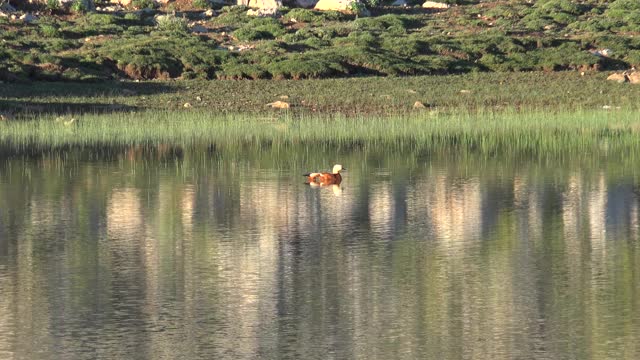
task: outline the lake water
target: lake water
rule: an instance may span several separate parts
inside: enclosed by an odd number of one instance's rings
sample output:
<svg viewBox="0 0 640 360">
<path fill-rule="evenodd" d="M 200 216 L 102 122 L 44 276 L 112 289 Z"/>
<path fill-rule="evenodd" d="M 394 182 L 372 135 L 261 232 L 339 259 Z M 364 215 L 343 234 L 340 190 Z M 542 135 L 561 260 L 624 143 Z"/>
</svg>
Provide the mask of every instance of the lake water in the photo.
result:
<svg viewBox="0 0 640 360">
<path fill-rule="evenodd" d="M 581 159 L 553 159 L 365 150 L 361 148 L 237 149 L 210 148 L 190 151 L 162 146 L 151 148 L 134 147 L 105 151 L 69 151 L 46 155 L 5 155 L 0 161 L 0 359 L 640 359 L 640 172 L 622 160 L 586 156 Z M 336 161 L 348 168 L 341 187 L 311 188 L 303 184 L 303 172 L 331 167 Z"/>
</svg>

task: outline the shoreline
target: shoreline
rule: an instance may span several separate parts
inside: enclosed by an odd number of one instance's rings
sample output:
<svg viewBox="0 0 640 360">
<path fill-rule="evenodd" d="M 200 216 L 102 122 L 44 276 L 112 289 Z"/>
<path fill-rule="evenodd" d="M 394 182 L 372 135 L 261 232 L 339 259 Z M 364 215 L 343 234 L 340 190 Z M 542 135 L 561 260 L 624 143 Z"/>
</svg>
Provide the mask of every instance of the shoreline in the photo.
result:
<svg viewBox="0 0 640 360">
<path fill-rule="evenodd" d="M 411 114 L 422 111 L 451 111 L 489 109 L 493 111 L 543 109 L 554 111 L 569 111 L 579 109 L 601 110 L 602 108 L 636 110 L 640 108 L 640 86 L 627 83 L 620 84 L 606 80 L 607 73 L 589 73 L 583 76 L 576 72 L 532 72 L 528 73 L 478 73 L 458 75 L 406 77 L 364 77 L 345 79 L 301 80 L 283 80 L 145 81 L 141 82 L 119 81 L 96 83 L 58 83 L 36 82 L 22 84 L 6 83 L 0 87 L 0 114 L 29 119 L 34 115 L 57 115 L 91 113 L 124 113 L 136 111 L 209 111 L 213 113 L 233 113 L 260 114 L 264 116 L 278 116 L 285 112 L 295 114 L 385 115 Z M 266 105 L 278 101 L 288 103 L 289 109 L 275 109 Z M 416 102 L 421 103 L 425 108 L 414 108 Z"/>
</svg>

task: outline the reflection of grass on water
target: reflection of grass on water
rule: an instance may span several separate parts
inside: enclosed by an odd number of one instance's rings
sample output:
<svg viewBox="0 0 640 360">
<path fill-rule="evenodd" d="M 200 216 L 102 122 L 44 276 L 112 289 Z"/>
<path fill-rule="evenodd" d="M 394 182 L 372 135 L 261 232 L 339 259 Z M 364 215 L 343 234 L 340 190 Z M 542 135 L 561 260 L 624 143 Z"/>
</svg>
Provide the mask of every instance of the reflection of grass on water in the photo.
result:
<svg viewBox="0 0 640 360">
<path fill-rule="evenodd" d="M 261 145 L 320 144 L 350 146 L 384 146 L 431 149 L 457 147 L 481 152 L 508 151 L 529 152 L 606 151 L 640 149 L 640 117 L 634 111 L 618 110 L 617 111 L 561 112 L 552 113 L 543 111 L 513 112 L 440 113 L 435 112 L 404 116 L 347 118 L 323 116 L 302 118 L 290 117 L 271 119 L 249 115 L 214 115 L 202 112 L 151 112 L 80 116 L 72 123 L 45 117 L 28 121 L 9 121 L 0 123 L 0 143 L 10 147 L 23 148 L 32 146 L 43 147 L 118 145 L 149 143 L 166 143 L 184 145 L 211 144 L 240 145 Z"/>
</svg>

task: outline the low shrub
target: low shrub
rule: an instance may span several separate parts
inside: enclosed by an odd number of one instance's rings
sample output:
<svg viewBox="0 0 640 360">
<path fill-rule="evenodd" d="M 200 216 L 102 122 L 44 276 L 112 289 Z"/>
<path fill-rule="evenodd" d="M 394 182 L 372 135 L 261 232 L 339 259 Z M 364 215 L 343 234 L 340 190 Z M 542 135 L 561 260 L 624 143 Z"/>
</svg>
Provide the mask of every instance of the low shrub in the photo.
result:
<svg viewBox="0 0 640 360">
<path fill-rule="evenodd" d="M 60 32 L 56 26 L 49 24 L 42 24 L 38 27 L 40 27 L 40 34 L 45 37 L 50 38 L 54 38 L 60 36 Z"/>
<path fill-rule="evenodd" d="M 174 15 L 169 14 L 165 15 L 160 15 L 155 18 L 156 24 L 156 28 L 160 31 L 172 33 L 188 33 L 189 29 L 187 19 L 178 17 Z"/>
<path fill-rule="evenodd" d="M 201 9 L 205 9 L 210 7 L 210 4 L 208 0 L 192 0 L 192 5 L 194 8 Z"/>
<path fill-rule="evenodd" d="M 255 18 L 244 25 L 233 33 L 236 38 L 241 41 L 250 41 L 268 39 L 274 39 L 285 34 L 286 30 L 278 20 L 271 18 Z"/>
<path fill-rule="evenodd" d="M 131 5 L 133 8 L 138 9 L 154 9 L 156 6 L 156 2 L 153 0 L 132 0 Z"/>
</svg>

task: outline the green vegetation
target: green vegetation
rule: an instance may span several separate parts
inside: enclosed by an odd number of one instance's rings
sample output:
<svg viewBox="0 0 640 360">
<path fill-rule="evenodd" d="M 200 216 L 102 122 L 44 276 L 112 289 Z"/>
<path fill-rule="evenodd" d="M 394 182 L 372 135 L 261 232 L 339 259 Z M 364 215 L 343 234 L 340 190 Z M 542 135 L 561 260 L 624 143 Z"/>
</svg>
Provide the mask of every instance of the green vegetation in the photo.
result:
<svg viewBox="0 0 640 360">
<path fill-rule="evenodd" d="M 32 148 L 70 146 L 106 146 L 151 143 L 167 143 L 183 145 L 210 144 L 255 145 L 266 144 L 282 146 L 293 144 L 328 144 L 336 146 L 350 146 L 357 144 L 373 146 L 405 147 L 426 149 L 461 148 L 488 154 L 498 152 L 554 153 L 560 154 L 594 152 L 612 152 L 617 154 L 640 150 L 640 119 L 635 112 L 626 111 L 610 112 L 578 112 L 549 114 L 545 112 L 532 112 L 524 113 L 479 111 L 471 113 L 425 113 L 401 117 L 360 117 L 352 118 L 321 116 L 298 118 L 287 116 L 271 119 L 262 119 L 245 115 L 215 115 L 208 112 L 171 112 L 155 111 L 150 112 L 103 115 L 89 115 L 61 118 L 45 117 L 29 121 L 12 121 L 0 123 L 0 143 L 17 148 Z"/>
<path fill-rule="evenodd" d="M 489 109 L 496 111 L 513 109 L 522 111 L 547 109 L 551 112 L 585 110 L 601 111 L 603 106 L 611 106 L 612 110 L 640 110 L 640 86 L 605 81 L 607 73 L 591 73 L 584 76 L 570 72 L 534 73 L 477 73 L 443 76 L 395 77 L 367 77 L 343 79 L 284 81 L 265 80 L 249 81 L 161 81 L 82 83 L 47 83 L 45 87 L 28 84 L 5 84 L 0 87 L 0 109 L 28 118 L 30 114 L 52 113 L 56 114 L 145 110 L 178 110 L 189 111 L 201 109 L 217 113 L 235 113 L 280 114 L 280 110 L 267 108 L 265 104 L 284 99 L 292 105 L 290 112 L 298 114 L 337 113 L 352 115 L 366 114 L 399 115 L 422 110 L 412 108 L 416 101 L 422 102 L 428 109 L 441 111 Z M 189 103 L 191 107 L 185 108 L 184 103 Z"/>
<path fill-rule="evenodd" d="M 598 1 L 543 0 L 532 2 L 521 0 L 504 0 L 493 2 L 473 0 L 457 2 L 458 6 L 439 12 L 418 8 L 392 8 L 369 3 L 373 16 L 365 18 L 338 12 L 283 8 L 281 18 L 253 18 L 246 15 L 247 8 L 240 6 L 223 7 L 214 17 L 203 19 L 196 11 L 164 16 L 162 12 L 85 13 L 84 1 L 78 0 L 71 6 L 81 13 L 65 17 L 42 15 L 37 22 L 29 24 L 2 18 L 0 24 L 3 40 L 0 44 L 0 81 L 44 80 L 91 81 L 111 79 L 190 78 L 219 79 L 294 79 L 361 76 L 366 75 L 393 76 L 445 74 L 474 72 L 547 71 L 574 70 L 586 71 L 624 69 L 640 65 L 640 4 L 632 0 Z M 195 21 L 208 32 L 191 33 L 189 24 Z M 596 56 L 593 51 L 606 48 L 613 50 L 608 57 Z M 134 8 L 146 8 L 145 0 L 133 3 Z M 206 1 L 192 3 L 197 8 L 207 7 Z M 43 67 L 44 60 L 57 67 Z M 55 2 L 46 2 L 52 11 Z"/>
</svg>

